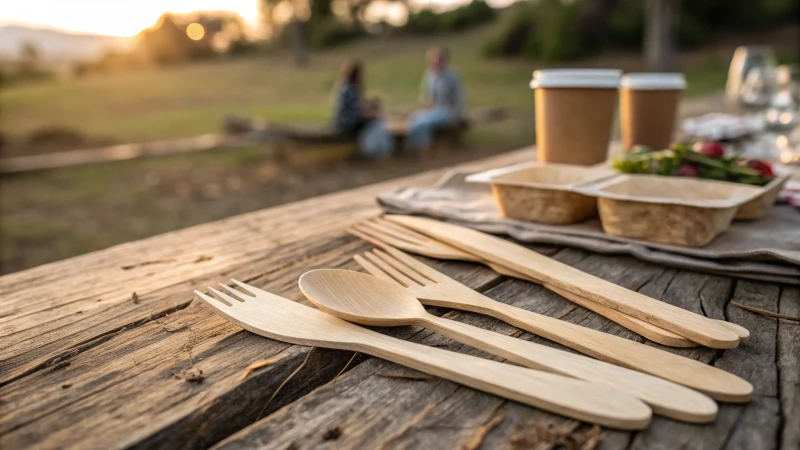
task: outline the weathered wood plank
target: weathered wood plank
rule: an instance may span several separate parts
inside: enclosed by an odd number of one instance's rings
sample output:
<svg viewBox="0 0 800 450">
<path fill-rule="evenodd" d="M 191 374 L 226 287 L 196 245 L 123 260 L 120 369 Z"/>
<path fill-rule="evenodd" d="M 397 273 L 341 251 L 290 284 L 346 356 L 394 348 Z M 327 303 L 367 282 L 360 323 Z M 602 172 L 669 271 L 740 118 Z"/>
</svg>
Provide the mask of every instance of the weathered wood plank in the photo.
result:
<svg viewBox="0 0 800 450">
<path fill-rule="evenodd" d="M 800 323 L 783 320 L 778 320 L 777 362 L 779 378 L 780 408 L 780 414 L 783 429 L 780 440 L 782 450 L 792 450 L 800 448 Z M 800 317 L 800 289 L 786 286 L 782 289 L 779 307 L 779 312 L 784 315 L 796 317 Z"/>
<path fill-rule="evenodd" d="M 0 173 L 16 173 L 30 171 L 52 169 L 82 165 L 103 163 L 141 158 L 210 150 L 225 147 L 233 147 L 251 144 L 251 141 L 238 137 L 213 134 L 203 134 L 195 137 L 127 144 L 122 144 L 99 148 L 77 150 L 28 156 L 22 156 L 0 159 Z"/>
<path fill-rule="evenodd" d="M 427 382 L 396 380 L 375 380 L 382 371 L 397 373 L 416 373 L 387 362 L 370 359 L 349 373 L 218 444 L 217 449 L 270 448 L 361 448 L 368 443 L 371 448 L 530 448 L 532 444 L 547 441 L 554 443 L 566 439 L 580 440 L 588 428 L 580 423 L 464 388 L 458 388 L 447 382 Z M 576 250 L 563 250 L 556 258 L 599 276 L 634 287 L 662 285 L 666 300 L 685 299 L 685 291 L 697 293 L 710 276 L 664 270 L 629 258 L 592 255 Z M 487 291 L 487 295 L 499 300 L 597 329 L 602 329 L 642 340 L 630 332 L 607 320 L 531 283 L 517 280 L 509 280 Z M 514 333 L 514 328 L 490 318 L 468 313 L 453 311 L 445 316 L 507 334 Z M 631 434 L 627 433 L 603 431 L 603 448 L 627 448 Z M 432 345 L 449 341 L 435 335 L 420 333 L 411 339 Z M 476 350 L 449 342 L 446 348 L 480 355 Z M 559 348 L 561 346 L 524 333 L 519 338 L 534 340 Z M 338 429 L 339 435 L 333 443 L 324 439 L 330 429 Z M 668 281 L 678 278 L 684 281 L 675 284 Z M 716 301 L 724 302 L 728 299 L 721 296 Z M 387 397 L 395 399 L 395 403 L 385 401 Z M 691 283 L 693 287 L 684 287 L 683 283 Z"/>
<path fill-rule="evenodd" d="M 0 388 L 0 448 L 205 448 L 254 421 L 261 415 L 266 415 L 333 378 L 351 357 L 352 353 L 291 346 L 247 333 L 219 318 L 197 301 L 186 308 L 167 316 L 115 334 L 111 339 L 64 360 L 66 364 L 35 372 Z M 221 274 L 199 278 L 151 293 L 170 302 L 192 300 L 191 290 L 236 277 L 297 299 L 303 298 L 295 282 L 304 271 L 317 267 L 357 267 L 349 256 L 369 247 L 362 241 L 341 233 L 337 238 L 320 237 L 307 249 L 292 253 L 294 259 L 275 261 L 271 255 L 228 270 Z M 452 275 L 477 288 L 492 285 L 500 276 L 474 263 L 449 266 Z M 240 381 L 241 374 L 251 362 L 276 357 L 275 363 Z M 267 408 L 266 401 L 283 381 L 307 358 L 302 371 L 285 386 Z M 185 380 L 186 369 L 201 369 L 205 379 L 198 383 Z M 401 337 L 411 336 L 420 329 L 405 327 L 388 331 Z M 358 364 L 366 358 L 360 357 L 350 364 Z"/>
<path fill-rule="evenodd" d="M 676 349 L 676 353 L 689 353 L 702 360 L 710 357 L 713 365 L 738 375 L 753 383 L 755 390 L 753 401 L 746 405 L 721 404 L 717 420 L 711 424 L 703 426 L 691 425 L 658 418 L 647 432 L 637 434 L 631 445 L 631 450 L 684 448 L 688 450 L 739 449 L 766 450 L 776 448 L 775 433 L 779 424 L 775 421 L 777 383 L 775 361 L 775 328 L 774 319 L 767 319 L 729 305 L 726 293 L 733 291 L 733 300 L 760 307 L 768 307 L 772 304 L 777 305 L 779 290 L 777 286 L 759 282 L 738 281 L 734 287 L 728 287 L 726 277 L 703 276 L 704 280 L 699 283 L 690 283 L 677 277 L 671 284 L 671 290 L 682 293 L 681 298 L 690 298 L 688 294 L 695 290 L 698 309 L 702 303 L 706 313 L 712 310 L 716 316 L 725 310 L 730 320 L 751 330 L 751 337 L 748 343 L 732 350 L 717 352 L 711 355 L 698 353 L 696 349 Z M 696 274 L 687 274 L 691 277 L 702 277 Z"/>
<path fill-rule="evenodd" d="M 376 213 L 373 195 L 401 185 L 432 182 L 440 171 L 336 194 L 183 230 L 0 278 L 0 448 L 206 448 L 217 443 L 219 448 L 296 448 L 534 448 L 590 439 L 593 431 L 585 425 L 440 380 L 414 381 L 385 378 L 378 374 L 419 374 L 390 363 L 360 355 L 350 364 L 350 371 L 330 382 L 351 358 L 352 353 L 286 345 L 247 333 L 219 318 L 192 299 L 191 290 L 235 277 L 295 299 L 302 298 L 295 281 L 302 272 L 315 267 L 355 267 L 349 257 L 369 247 L 341 231 L 346 225 Z M 747 406 L 723 405 L 716 423 L 698 427 L 656 417 L 650 430 L 636 434 L 603 430 L 598 448 L 607 449 L 793 449 L 800 443 L 798 379 L 800 324 L 763 317 L 727 304 L 731 296 L 742 303 L 791 315 L 800 315 L 800 289 L 662 268 L 624 256 L 612 257 L 567 249 L 555 258 L 618 284 L 711 317 L 729 319 L 752 330 L 751 342 L 737 349 L 720 353 L 706 349 L 668 349 L 739 374 L 756 385 L 754 401 Z M 502 279 L 480 265 L 425 261 L 502 301 L 642 342 L 639 336 L 532 283 Z M 480 355 L 487 355 L 418 328 L 402 327 L 382 332 L 424 343 Z M 517 330 L 499 321 L 468 313 L 448 312 L 448 317 L 509 334 Z M 242 371 L 253 361 L 275 357 L 275 362 L 241 380 Z M 505 165 L 531 156 L 520 152 L 493 159 L 488 165 Z M 267 399 L 304 360 L 305 364 L 268 406 Z M 187 369 L 203 370 L 204 380 L 187 381 Z M 563 347 L 526 333 L 519 337 L 559 348 Z"/>
<path fill-rule="evenodd" d="M 151 294 L 157 290 L 221 272 L 267 254 L 274 254 L 277 262 L 281 256 L 290 259 L 309 250 L 307 239 L 335 235 L 348 225 L 379 213 L 374 201 L 375 195 L 404 185 L 432 183 L 443 173 L 442 169 L 419 175 L 277 207 L 150 238 L 6 276 L 0 279 L 0 385 L 36 370 L 122 329 L 186 306 L 186 299 L 172 303 Z M 499 166 L 530 158 L 530 150 L 525 150 L 464 165 L 475 167 Z M 265 266 L 263 270 L 277 270 L 278 266 Z M 138 303 L 131 298 L 134 291 L 137 295 Z"/>
</svg>

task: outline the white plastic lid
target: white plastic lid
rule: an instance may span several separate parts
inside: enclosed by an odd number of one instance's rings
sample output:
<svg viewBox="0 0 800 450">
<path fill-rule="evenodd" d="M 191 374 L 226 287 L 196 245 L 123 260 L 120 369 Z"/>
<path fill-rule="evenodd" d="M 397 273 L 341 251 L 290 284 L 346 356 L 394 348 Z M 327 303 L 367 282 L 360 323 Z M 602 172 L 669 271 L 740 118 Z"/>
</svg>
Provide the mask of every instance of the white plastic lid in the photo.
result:
<svg viewBox="0 0 800 450">
<path fill-rule="evenodd" d="M 638 90 L 681 90 L 686 88 L 686 81 L 683 73 L 628 73 L 622 77 L 621 84 L 623 88 Z"/>
<path fill-rule="evenodd" d="M 615 69 L 546 69 L 534 71 L 530 87 L 534 89 L 539 88 L 607 88 L 616 89 L 619 87 L 622 71 Z"/>
</svg>

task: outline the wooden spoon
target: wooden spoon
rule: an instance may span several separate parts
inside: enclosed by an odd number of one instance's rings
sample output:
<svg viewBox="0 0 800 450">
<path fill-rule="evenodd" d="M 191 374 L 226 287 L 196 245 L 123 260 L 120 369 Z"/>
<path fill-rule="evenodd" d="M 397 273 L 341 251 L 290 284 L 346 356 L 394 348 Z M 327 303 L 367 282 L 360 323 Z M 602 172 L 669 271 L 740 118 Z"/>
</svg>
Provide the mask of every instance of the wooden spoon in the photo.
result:
<svg viewBox="0 0 800 450">
<path fill-rule="evenodd" d="M 414 296 L 398 285 L 367 274 L 345 270 L 316 270 L 304 274 L 299 281 L 300 288 L 309 299 L 322 310 L 340 318 L 363 325 L 380 326 L 414 325 L 431 329 L 451 338 L 525 366 L 585 380 L 635 396 L 649 404 L 655 413 L 687 422 L 706 423 L 714 420 L 717 412 L 717 404 L 705 395 L 674 383 L 645 374 L 579 355 L 559 350 L 431 315 Z"/>
</svg>

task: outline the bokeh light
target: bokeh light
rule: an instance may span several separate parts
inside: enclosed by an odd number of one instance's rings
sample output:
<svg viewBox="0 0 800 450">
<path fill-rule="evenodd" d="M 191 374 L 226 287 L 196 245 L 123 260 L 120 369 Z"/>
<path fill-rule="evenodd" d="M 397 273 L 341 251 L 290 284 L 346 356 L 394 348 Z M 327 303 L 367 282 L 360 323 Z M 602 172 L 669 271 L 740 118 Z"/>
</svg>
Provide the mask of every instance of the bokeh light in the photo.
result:
<svg viewBox="0 0 800 450">
<path fill-rule="evenodd" d="M 205 29 L 201 24 L 197 23 L 191 23 L 186 30 L 188 37 L 193 40 L 200 40 L 204 37 L 205 33 Z"/>
</svg>

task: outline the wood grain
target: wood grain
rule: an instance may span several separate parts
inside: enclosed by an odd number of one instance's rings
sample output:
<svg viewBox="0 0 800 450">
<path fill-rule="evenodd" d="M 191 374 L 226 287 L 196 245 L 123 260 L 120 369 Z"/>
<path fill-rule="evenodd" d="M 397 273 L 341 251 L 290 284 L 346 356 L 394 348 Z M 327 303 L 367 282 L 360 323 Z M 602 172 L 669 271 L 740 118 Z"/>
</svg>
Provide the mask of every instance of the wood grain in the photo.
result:
<svg viewBox="0 0 800 450">
<path fill-rule="evenodd" d="M 326 313 L 236 281 L 237 287 L 221 291 L 211 288 L 208 295 L 194 291 L 219 315 L 254 333 L 273 339 L 295 344 L 360 352 L 375 356 L 476 389 L 569 417 L 617 429 L 637 430 L 646 428 L 650 421 L 651 410 L 641 401 L 618 390 L 576 379 L 487 360 L 389 337 L 355 325 Z M 317 298 L 346 292 L 353 286 L 336 276 L 346 271 L 316 270 L 302 275 L 298 284 L 308 298 Z M 366 278 L 372 276 L 350 272 Z"/>
<path fill-rule="evenodd" d="M 221 442 L 215 449 L 241 449 L 255 447 L 275 449 L 335 448 L 339 449 L 374 448 L 463 448 L 484 425 L 500 420 L 484 437 L 476 448 L 517 450 L 523 448 L 558 447 L 557 442 L 572 442 L 589 429 L 577 422 L 560 420 L 546 413 L 533 414 L 523 406 L 464 389 L 447 382 L 426 383 L 395 381 L 392 385 L 375 373 L 405 371 L 382 361 L 370 360 L 308 396 Z M 592 255 L 576 250 L 564 250 L 555 257 L 597 276 L 658 296 L 669 302 L 684 300 L 698 310 L 704 309 L 717 319 L 723 319 L 732 290 L 737 299 L 759 290 L 765 302 L 776 301 L 776 293 L 764 288 L 767 283 L 733 282 L 728 278 L 668 270 L 626 258 Z M 760 436 L 767 436 L 775 430 L 770 411 L 761 407 L 761 395 L 758 391 L 753 403 L 746 405 L 721 405 L 719 418 L 712 425 L 698 426 L 656 417 L 647 432 L 632 433 L 603 430 L 598 448 L 615 450 L 632 449 L 675 449 L 700 450 L 745 448 L 755 450 L 782 448 L 775 436 L 738 443 L 728 442 L 738 429 L 747 432 L 743 411 L 756 410 L 760 423 L 773 423 Z M 524 281 L 510 280 L 484 292 L 493 298 L 550 315 L 563 315 L 562 319 L 636 339 L 641 338 L 602 317 L 587 311 L 540 287 Z M 752 341 L 736 349 L 725 351 L 720 359 L 714 350 L 701 348 L 673 350 L 727 370 L 749 359 L 753 353 L 765 352 L 773 342 L 756 338 L 755 333 Z M 512 334 L 514 328 L 481 315 L 451 311 L 445 317 Z M 414 337 L 429 345 L 443 345 L 472 353 L 478 352 L 435 335 L 422 333 Z M 341 429 L 341 435 L 334 441 L 323 441 L 326 431 L 334 427 Z M 733 372 L 755 382 L 760 375 L 744 369 Z M 754 330 L 757 324 L 737 316 L 726 317 Z M 557 345 L 524 333 L 519 339 L 531 339 L 546 345 Z M 775 378 L 763 378 L 766 386 Z M 767 364 L 768 353 L 759 364 Z M 694 292 L 694 297 L 687 297 L 686 292 Z"/>
<path fill-rule="evenodd" d="M 390 251 L 393 247 L 416 254 L 436 258 L 479 262 L 487 265 L 498 273 L 516 278 L 525 279 L 541 284 L 540 281 L 498 264 L 485 261 L 476 256 L 404 227 L 399 226 L 382 218 L 377 218 L 364 221 L 349 228 L 348 232 L 375 245 L 379 248 Z M 549 289 L 630 329 L 647 338 L 664 345 L 679 347 L 692 347 L 698 344 L 677 334 L 604 306 L 598 303 L 559 288 L 549 285 L 544 285 Z M 743 335 L 749 336 L 745 329 L 742 333 L 737 327 L 736 332 L 741 332 L 740 341 Z"/>
<path fill-rule="evenodd" d="M 589 426 L 445 381 L 419 382 L 379 378 L 378 373 L 419 373 L 378 359 L 357 355 L 346 372 L 332 381 L 354 353 L 286 345 L 246 333 L 215 316 L 189 294 L 192 289 L 236 277 L 301 300 L 296 277 L 311 268 L 330 267 L 357 268 L 350 256 L 370 249 L 361 241 L 343 234 L 345 227 L 378 213 L 373 196 L 400 187 L 434 182 L 443 170 L 253 213 L 107 249 L 0 278 L 0 319 L 5 326 L 49 330 L 27 335 L 28 342 L 0 364 L 0 378 L 5 379 L 18 363 L 40 359 L 47 363 L 0 386 L 0 448 L 68 449 L 72 448 L 205 449 L 223 441 L 226 448 L 314 449 L 319 448 L 461 448 L 483 432 L 485 426 L 501 418 L 476 445 L 482 449 L 515 449 L 580 438 Z M 624 256 L 597 255 L 566 248 L 553 258 L 613 283 L 714 319 L 732 321 L 753 331 L 751 342 L 724 353 L 705 348 L 665 349 L 732 372 L 757 386 L 753 402 L 746 405 L 723 404 L 714 425 L 698 426 L 656 417 L 647 432 L 633 433 L 603 430 L 598 449 L 702 449 L 795 450 L 798 440 L 797 325 L 762 317 L 727 305 L 729 299 L 797 316 L 798 289 L 668 269 Z M 537 285 L 521 280 L 506 280 L 481 265 L 423 259 L 438 270 L 502 302 L 643 343 L 640 336 Z M 485 357 L 484 353 L 413 326 L 381 330 L 392 336 Z M 493 318 L 464 312 L 448 312 L 445 317 L 511 335 L 519 330 Z M 207 377 L 199 384 L 172 377 L 191 367 L 201 368 Z M 273 358 L 279 361 L 238 381 L 251 362 Z M 534 158 L 524 152 L 493 159 L 497 167 Z M 274 391 L 308 356 L 305 365 L 265 409 Z M 562 349 L 566 348 L 525 332 L 519 338 Z M 174 263 L 143 265 L 127 270 L 120 267 L 173 258 Z M 15 313 L 34 304 L 36 317 Z M 93 301 L 102 307 L 85 318 L 85 312 Z M 212 260 L 194 263 L 202 255 L 214 256 Z M 138 306 L 131 299 L 131 291 L 140 294 Z M 8 335 L 0 336 L 2 352 Z"/>
<path fill-rule="evenodd" d="M 145 322 L 186 306 L 191 299 L 185 296 L 176 302 L 167 302 L 152 293 L 163 288 L 183 284 L 184 291 L 193 289 L 192 280 L 219 273 L 267 254 L 271 255 L 273 262 L 260 267 L 264 272 L 278 270 L 283 265 L 302 260 L 302 254 L 320 246 L 336 245 L 335 236 L 341 237 L 341 229 L 379 212 L 373 200 L 375 195 L 404 185 L 435 182 L 445 171 L 439 170 L 420 175 L 311 199 L 190 228 L 139 241 L 124 244 L 67 260 L 0 277 L 0 385 L 50 364 L 127 327 Z M 489 162 L 478 161 L 470 164 L 477 167 L 505 165 L 532 158 L 528 150 L 495 157 Z M 131 292 L 136 292 L 140 300 L 138 304 L 131 301 Z M 151 261 L 172 261 L 164 264 L 140 265 Z M 212 256 L 210 260 L 194 263 L 203 255 Z"/>
<path fill-rule="evenodd" d="M 266 401 L 283 381 L 302 363 L 311 349 L 269 340 L 246 332 L 218 317 L 198 300 L 188 307 L 164 317 L 120 331 L 105 341 L 63 361 L 66 365 L 55 365 L 0 387 L 0 448 L 111 448 L 124 446 L 123 439 L 136 448 L 205 448 L 328 382 L 345 366 L 354 353 L 328 350 L 314 350 L 305 366 L 265 409 Z M 225 275 L 249 280 L 297 299 L 304 298 L 297 286 L 297 278 L 310 267 L 357 267 L 349 258 L 342 255 L 366 249 L 362 242 L 342 234 L 332 247 L 309 253 L 295 253 L 294 259 L 272 272 L 262 270 L 272 264 L 269 256 L 226 270 Z M 457 265 L 455 276 L 479 289 L 493 285 L 498 277 L 492 272 L 476 266 Z M 155 293 L 172 301 L 192 297 L 186 290 L 222 281 L 218 276 L 196 279 L 191 284 L 166 288 Z M 199 367 L 208 377 L 197 385 L 178 380 L 172 376 L 192 367 Z M 277 362 L 240 381 L 241 375 L 251 362 L 277 357 Z M 405 339 L 413 336 L 421 330 L 407 327 L 389 330 L 388 334 Z M 351 367 L 366 359 L 359 355 Z"/>
<path fill-rule="evenodd" d="M 749 400 L 753 389 L 747 381 L 689 358 L 685 358 L 608 334 L 582 327 L 496 301 L 461 284 L 396 250 L 388 250 L 392 257 L 377 250 L 373 254 L 365 253 L 367 260 L 356 256 L 356 261 L 369 272 L 389 280 L 394 279 L 403 284 L 410 294 L 432 305 L 466 310 L 491 316 L 601 360 L 646 373 L 696 389 L 722 401 L 740 402 Z M 408 320 L 385 321 L 377 317 L 364 323 L 375 325 L 409 324 Z M 398 261 L 403 261 L 414 268 L 420 275 L 415 276 Z M 395 308 L 402 308 L 401 299 L 396 297 L 390 304 Z M 413 316 L 413 309 L 406 314 Z M 415 278 L 410 280 L 404 274 Z"/>
<path fill-rule="evenodd" d="M 658 378 L 575 354 L 524 341 L 477 327 L 437 317 L 427 313 L 417 299 L 400 284 L 374 276 L 353 271 L 324 269 L 312 271 L 303 275 L 299 281 L 301 289 L 312 302 L 322 310 L 348 321 L 365 325 L 387 326 L 410 325 L 422 326 L 469 345 L 526 367 L 572 377 L 615 389 L 647 402 L 656 413 L 679 420 L 700 423 L 712 422 L 717 412 L 717 404 L 709 398 L 692 390 Z M 427 267 L 426 276 L 435 271 Z"/>
</svg>

